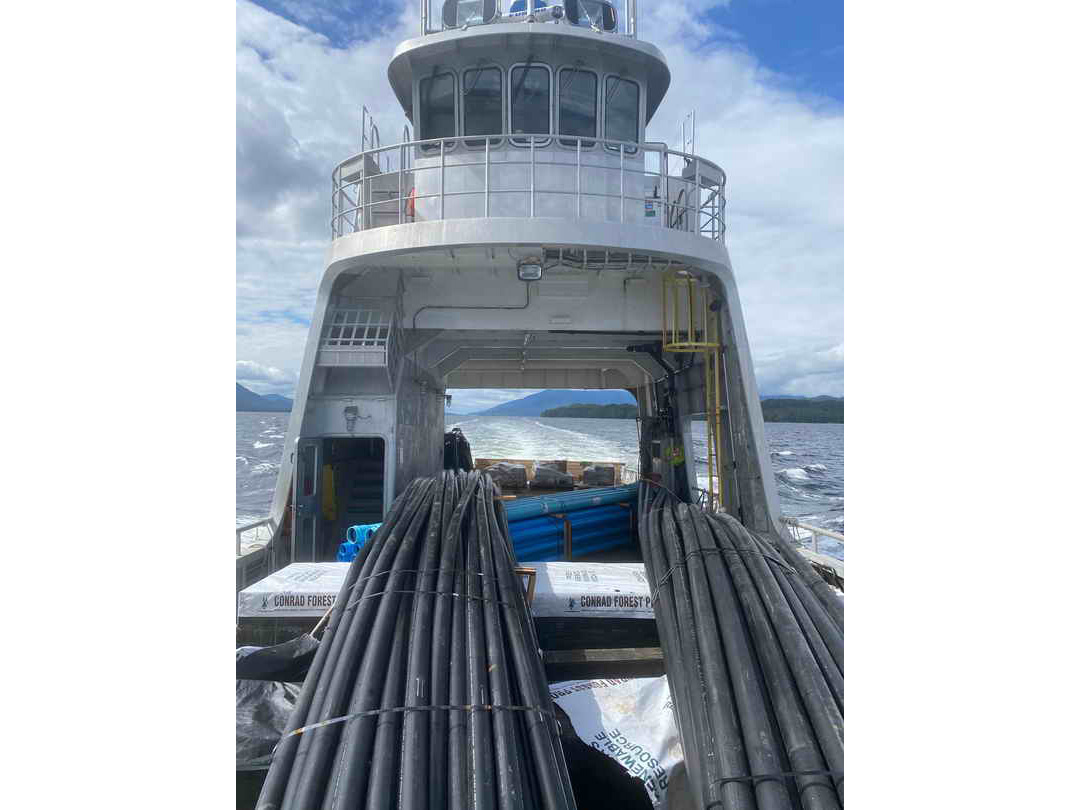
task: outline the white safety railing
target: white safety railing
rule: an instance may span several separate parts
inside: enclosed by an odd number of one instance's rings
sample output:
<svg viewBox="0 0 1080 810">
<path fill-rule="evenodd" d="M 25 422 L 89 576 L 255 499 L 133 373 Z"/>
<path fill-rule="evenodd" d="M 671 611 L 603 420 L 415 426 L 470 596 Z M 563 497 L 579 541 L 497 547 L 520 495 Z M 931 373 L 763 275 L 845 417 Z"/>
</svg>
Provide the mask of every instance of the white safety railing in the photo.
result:
<svg viewBox="0 0 1080 810">
<path fill-rule="evenodd" d="M 724 216 L 726 175 L 718 165 L 692 154 L 672 149 L 661 143 L 638 143 L 547 134 L 464 136 L 414 141 L 368 149 L 339 164 L 333 172 L 331 232 L 333 238 L 388 225 L 469 217 L 551 217 L 629 223 L 691 232 L 722 242 L 725 234 Z"/>
<path fill-rule="evenodd" d="M 242 546 L 246 546 L 247 550 L 252 550 L 256 543 L 263 542 L 268 543 L 272 539 L 273 529 L 271 517 L 265 517 L 257 521 L 236 527 L 236 556 L 240 557 L 242 553 Z M 261 537 L 263 527 L 266 529 L 266 538 Z"/>
<path fill-rule="evenodd" d="M 558 21 L 565 25 L 571 23 L 565 12 L 565 4 L 560 0 L 495 0 L 492 9 L 495 13 L 488 18 L 483 2 L 462 0 L 459 7 L 469 6 L 465 15 L 458 10 L 456 27 L 463 27 L 466 19 L 470 28 L 494 23 Z M 637 39 L 637 0 L 603 0 L 604 4 L 610 6 L 615 18 L 615 28 L 604 33 Z M 443 12 L 443 3 L 438 0 L 420 0 L 420 34 L 424 36 L 448 29 Z M 604 26 L 598 2 L 586 2 L 581 5 L 577 25 L 590 28 L 600 34 Z"/>
<path fill-rule="evenodd" d="M 781 517 L 779 521 L 787 527 L 791 536 L 801 545 L 807 538 L 798 532 L 806 532 L 809 536 L 812 550 L 816 553 L 820 553 L 818 540 L 819 536 L 827 537 L 844 544 L 844 534 L 835 531 L 807 524 L 795 518 L 787 517 Z"/>
</svg>

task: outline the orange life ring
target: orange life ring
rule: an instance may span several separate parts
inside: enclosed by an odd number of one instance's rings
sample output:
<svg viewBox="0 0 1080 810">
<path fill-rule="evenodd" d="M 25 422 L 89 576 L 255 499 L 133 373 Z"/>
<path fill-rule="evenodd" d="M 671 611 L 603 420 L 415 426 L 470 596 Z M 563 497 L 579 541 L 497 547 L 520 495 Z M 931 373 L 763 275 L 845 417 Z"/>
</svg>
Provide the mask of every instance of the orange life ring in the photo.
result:
<svg viewBox="0 0 1080 810">
<path fill-rule="evenodd" d="M 406 202 L 405 210 L 406 216 L 415 218 L 415 206 L 416 190 L 414 186 L 409 193 Z"/>
</svg>

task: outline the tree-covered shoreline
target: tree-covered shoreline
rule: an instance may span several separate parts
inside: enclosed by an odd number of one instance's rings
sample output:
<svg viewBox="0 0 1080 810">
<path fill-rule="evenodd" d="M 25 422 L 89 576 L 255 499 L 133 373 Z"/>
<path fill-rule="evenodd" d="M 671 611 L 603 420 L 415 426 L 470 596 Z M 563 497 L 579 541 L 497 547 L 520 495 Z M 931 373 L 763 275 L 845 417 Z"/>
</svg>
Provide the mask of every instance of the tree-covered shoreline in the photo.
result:
<svg viewBox="0 0 1080 810">
<path fill-rule="evenodd" d="M 604 405 L 579 403 L 547 409 L 540 414 L 544 417 L 583 418 L 598 418 L 635 419 L 638 414 L 638 406 L 634 404 L 608 404 Z"/>
<path fill-rule="evenodd" d="M 798 423 L 844 423 L 844 403 L 843 399 L 821 397 L 808 399 L 782 398 L 765 398 L 761 403 L 764 421 L 769 422 Z M 603 405 L 579 403 L 544 410 L 540 416 L 556 418 L 592 418 L 635 419 L 638 414 L 637 406 L 632 404 L 611 404 Z"/>
</svg>

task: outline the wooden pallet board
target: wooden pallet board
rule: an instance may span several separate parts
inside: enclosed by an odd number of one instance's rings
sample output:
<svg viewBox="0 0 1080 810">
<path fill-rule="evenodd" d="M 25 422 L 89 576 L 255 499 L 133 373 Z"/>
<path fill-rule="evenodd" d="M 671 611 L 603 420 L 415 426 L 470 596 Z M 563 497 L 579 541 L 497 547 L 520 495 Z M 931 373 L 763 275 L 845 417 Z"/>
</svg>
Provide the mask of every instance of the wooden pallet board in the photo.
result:
<svg viewBox="0 0 1080 810">
<path fill-rule="evenodd" d="M 663 655 L 659 647 L 640 648 L 551 650 L 543 653 L 544 668 L 549 683 L 568 680 L 599 678 L 629 678 L 656 677 L 665 674 Z"/>
<path fill-rule="evenodd" d="M 585 467 L 592 465 L 614 467 L 614 486 L 622 485 L 625 464 L 621 462 L 601 461 L 549 460 L 498 458 L 475 458 L 474 463 L 475 469 L 482 470 L 497 463 L 504 462 L 525 466 L 527 481 L 532 481 L 535 477 L 535 471 L 537 464 L 545 464 L 554 466 L 572 476 L 577 484 L 581 483 Z"/>
</svg>

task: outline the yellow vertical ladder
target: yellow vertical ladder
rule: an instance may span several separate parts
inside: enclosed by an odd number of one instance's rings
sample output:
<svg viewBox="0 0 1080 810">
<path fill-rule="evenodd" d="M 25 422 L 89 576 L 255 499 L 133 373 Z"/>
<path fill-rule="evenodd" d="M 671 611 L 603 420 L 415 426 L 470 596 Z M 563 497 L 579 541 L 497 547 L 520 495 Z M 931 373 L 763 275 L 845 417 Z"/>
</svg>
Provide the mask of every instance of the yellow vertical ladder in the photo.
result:
<svg viewBox="0 0 1080 810">
<path fill-rule="evenodd" d="M 710 506 L 720 510 L 724 507 L 721 483 L 721 455 L 722 349 L 719 334 L 715 293 L 703 282 L 686 270 L 667 270 L 662 277 L 662 345 L 664 351 L 676 353 L 702 353 L 704 360 L 704 376 L 706 407 L 706 432 Z"/>
</svg>

